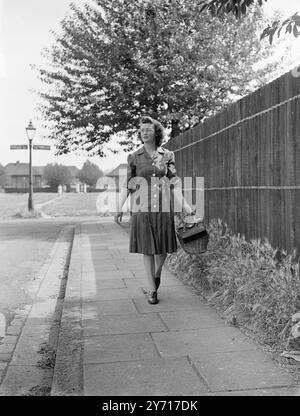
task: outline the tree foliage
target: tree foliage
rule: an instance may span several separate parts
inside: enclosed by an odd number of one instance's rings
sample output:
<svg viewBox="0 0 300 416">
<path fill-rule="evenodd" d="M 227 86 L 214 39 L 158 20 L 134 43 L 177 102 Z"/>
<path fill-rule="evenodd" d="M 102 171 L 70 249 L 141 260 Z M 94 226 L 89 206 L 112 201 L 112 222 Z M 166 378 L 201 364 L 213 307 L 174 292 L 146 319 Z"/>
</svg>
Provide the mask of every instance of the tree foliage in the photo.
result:
<svg viewBox="0 0 300 416">
<path fill-rule="evenodd" d="M 218 111 L 232 100 L 231 94 L 245 95 L 265 83 L 271 68 L 254 71 L 252 65 L 270 54 L 270 48 L 264 48 L 257 37 L 257 31 L 261 29 L 262 13 L 259 7 L 255 8 L 245 17 L 237 22 L 233 16 L 226 16 L 226 26 L 218 19 L 200 13 L 201 3 L 185 0 L 95 0 L 96 6 L 86 5 L 81 9 L 72 6 L 70 15 L 62 21 L 62 33 L 56 37 L 56 43 L 44 53 L 48 65 L 37 70 L 46 91 L 39 92 L 43 102 L 41 107 L 51 138 L 56 141 L 57 155 L 79 149 L 87 150 L 91 155 L 105 156 L 105 146 L 114 135 L 127 134 L 120 142 L 128 150 L 132 150 L 136 142 L 136 128 L 141 115 L 147 113 L 158 119 L 171 130 L 171 137 L 197 124 L 207 117 Z"/>
<path fill-rule="evenodd" d="M 240 18 L 241 16 L 245 15 L 249 12 L 249 8 L 255 4 L 261 6 L 268 1 L 266 0 L 208 0 L 204 1 L 201 1 L 202 7 L 201 11 L 208 10 L 212 16 L 217 16 L 222 17 L 226 14 L 233 14 L 236 18 Z M 272 24 L 267 26 L 264 30 L 261 35 L 261 39 L 268 37 L 271 44 L 273 42 L 273 38 L 276 33 L 279 37 L 283 28 L 285 27 L 285 33 L 292 33 L 297 38 L 300 33 L 300 17 L 297 12 L 291 16 L 287 19 L 283 21 L 279 20 L 275 20 Z"/>
<path fill-rule="evenodd" d="M 55 163 L 57 164 L 47 164 L 44 170 L 44 178 L 47 183 L 50 187 L 58 187 L 58 185 L 69 185 L 72 181 L 72 176 L 67 166 L 65 166 Z"/>
<path fill-rule="evenodd" d="M 103 173 L 97 165 L 87 160 L 84 164 L 82 168 L 78 173 L 78 177 L 81 182 L 85 183 L 91 187 L 94 187 L 96 184 L 98 179 L 102 176 L 103 176 Z"/>
</svg>

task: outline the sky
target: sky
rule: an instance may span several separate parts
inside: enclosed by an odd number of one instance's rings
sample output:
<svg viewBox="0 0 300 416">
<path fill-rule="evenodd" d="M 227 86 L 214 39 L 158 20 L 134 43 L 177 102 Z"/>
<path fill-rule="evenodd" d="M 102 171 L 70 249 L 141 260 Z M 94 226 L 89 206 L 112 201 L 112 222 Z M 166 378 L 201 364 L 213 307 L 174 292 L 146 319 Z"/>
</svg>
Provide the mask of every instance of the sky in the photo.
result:
<svg viewBox="0 0 300 416">
<path fill-rule="evenodd" d="M 68 10 L 70 3 L 83 4 L 84 0 L 0 0 L 0 163 L 4 165 L 14 161 L 28 162 L 29 152 L 25 150 L 10 150 L 10 144 L 28 144 L 25 129 L 31 119 L 37 130 L 34 140 L 34 144 L 45 144 L 51 146 L 51 151 L 39 150 L 33 150 L 33 165 L 44 165 L 48 163 L 60 163 L 68 165 L 74 165 L 80 168 L 88 157 L 85 153 L 80 156 L 74 154 L 58 156 L 54 156 L 54 148 L 53 141 L 41 137 L 44 133 L 41 127 L 41 120 L 38 120 L 35 108 L 39 98 L 30 91 L 38 88 L 40 84 L 34 71 L 30 68 L 30 64 L 43 64 L 41 53 L 44 47 L 51 46 L 54 40 L 51 30 L 58 31 L 60 27 L 60 22 Z M 128 153 L 122 152 L 118 155 L 109 154 L 107 158 L 89 157 L 90 161 L 97 164 L 103 170 L 110 170 L 116 167 L 120 163 L 126 163 Z"/>
<path fill-rule="evenodd" d="M 37 130 L 34 140 L 34 144 L 51 144 L 51 151 L 35 150 L 33 154 L 33 165 L 44 165 L 48 163 L 62 163 L 68 165 L 74 165 L 81 168 L 88 155 L 78 155 L 74 154 L 59 156 L 55 156 L 53 142 L 41 137 L 43 133 L 41 126 L 41 121 L 37 117 L 35 108 L 39 98 L 30 91 L 39 88 L 39 82 L 35 72 L 30 68 L 30 64 L 43 64 L 41 53 L 44 47 L 53 45 L 54 38 L 50 31 L 59 31 L 60 22 L 68 10 L 71 0 L 0 0 L 0 161 L 2 165 L 19 160 L 21 162 L 28 162 L 28 150 L 10 150 L 10 144 L 27 144 L 26 127 L 31 119 Z M 127 153 L 122 151 L 117 155 L 109 154 L 106 158 L 94 157 L 89 157 L 90 161 L 97 164 L 101 169 L 106 171 L 114 168 L 120 163 L 126 163 Z M 300 10 L 300 0 L 268 0 L 266 9 L 267 13 L 271 13 L 277 8 L 281 9 L 286 15 Z M 77 5 L 83 4 L 85 0 L 72 0 Z"/>
</svg>

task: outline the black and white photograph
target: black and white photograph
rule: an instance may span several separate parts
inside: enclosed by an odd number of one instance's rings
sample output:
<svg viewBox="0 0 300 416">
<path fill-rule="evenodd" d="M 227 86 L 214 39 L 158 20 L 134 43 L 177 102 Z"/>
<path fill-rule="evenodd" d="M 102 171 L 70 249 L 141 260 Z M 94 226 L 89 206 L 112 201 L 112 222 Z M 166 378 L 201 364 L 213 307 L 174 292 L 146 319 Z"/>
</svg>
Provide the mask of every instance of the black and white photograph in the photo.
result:
<svg viewBox="0 0 300 416">
<path fill-rule="evenodd" d="M 69 397 L 74 410 L 91 398 L 95 414 L 151 412 L 201 414 L 209 397 L 300 397 L 300 0 L 0 0 L 0 404 L 12 396 L 15 404 L 26 407 L 27 399 L 52 404 Z"/>
</svg>

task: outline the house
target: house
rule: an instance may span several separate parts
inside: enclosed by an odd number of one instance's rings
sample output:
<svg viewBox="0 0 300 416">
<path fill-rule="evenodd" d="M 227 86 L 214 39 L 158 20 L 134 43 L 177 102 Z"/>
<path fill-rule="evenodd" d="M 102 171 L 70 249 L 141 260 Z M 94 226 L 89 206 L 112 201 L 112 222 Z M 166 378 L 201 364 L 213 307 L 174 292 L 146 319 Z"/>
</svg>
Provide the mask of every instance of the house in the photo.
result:
<svg viewBox="0 0 300 416">
<path fill-rule="evenodd" d="M 5 173 L 5 183 L 4 188 L 7 190 L 21 192 L 28 192 L 29 186 L 29 163 L 21 163 L 18 161 L 14 163 L 9 163 L 4 167 Z M 44 178 L 44 172 L 45 166 L 32 166 L 32 180 L 34 189 L 49 188 Z M 76 166 L 67 166 L 70 172 L 72 177 L 72 181 L 70 185 L 66 186 L 65 190 L 75 190 L 77 184 L 82 184 L 77 177 L 79 170 Z"/>
<path fill-rule="evenodd" d="M 111 181 L 109 179 L 108 183 L 108 186 L 111 187 L 112 187 L 112 185 L 110 186 L 109 181 L 116 185 L 116 190 L 119 191 L 120 189 L 120 187 L 124 181 L 126 177 L 127 171 L 127 163 L 123 163 L 121 164 L 120 164 L 115 168 L 113 170 L 106 174 L 106 177 L 111 179 Z"/>
<path fill-rule="evenodd" d="M 29 163 L 21 163 L 18 161 L 15 163 L 9 163 L 4 167 L 5 171 L 5 177 L 6 179 L 5 184 L 5 188 L 13 188 L 17 189 L 24 188 L 29 188 Z M 47 185 L 43 179 L 43 175 L 44 167 L 42 166 L 32 166 L 32 179 L 34 188 L 41 188 Z"/>
</svg>

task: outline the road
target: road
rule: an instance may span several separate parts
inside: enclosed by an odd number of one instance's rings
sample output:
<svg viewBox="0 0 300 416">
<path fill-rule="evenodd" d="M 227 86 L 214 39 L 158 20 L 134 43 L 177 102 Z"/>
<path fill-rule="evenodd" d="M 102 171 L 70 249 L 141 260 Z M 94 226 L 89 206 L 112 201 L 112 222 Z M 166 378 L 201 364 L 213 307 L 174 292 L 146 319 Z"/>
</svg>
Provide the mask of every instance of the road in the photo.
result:
<svg viewBox="0 0 300 416">
<path fill-rule="evenodd" d="M 0 221 L 0 313 L 3 323 L 3 314 L 7 324 L 13 319 L 14 311 L 19 307 L 32 303 L 34 295 L 29 289 L 30 284 L 36 277 L 47 259 L 63 225 L 68 224 L 73 224 L 76 222 L 69 219 L 58 220 L 33 219 L 27 220 Z"/>
</svg>

